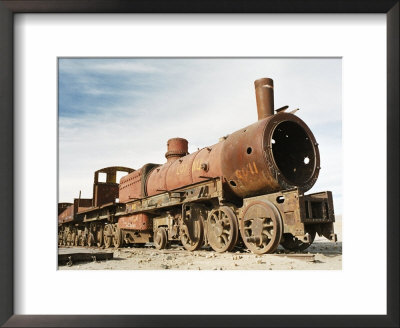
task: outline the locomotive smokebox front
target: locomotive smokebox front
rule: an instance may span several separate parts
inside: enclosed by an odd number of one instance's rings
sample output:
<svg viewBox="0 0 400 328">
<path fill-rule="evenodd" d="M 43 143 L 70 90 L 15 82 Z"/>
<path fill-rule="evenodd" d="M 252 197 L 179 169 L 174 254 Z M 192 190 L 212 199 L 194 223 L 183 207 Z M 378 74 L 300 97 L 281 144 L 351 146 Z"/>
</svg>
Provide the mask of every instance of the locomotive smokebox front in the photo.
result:
<svg viewBox="0 0 400 328">
<path fill-rule="evenodd" d="M 221 155 L 221 162 L 222 174 L 231 190 L 238 196 L 244 198 L 296 187 L 304 192 L 310 189 L 317 180 L 320 168 L 320 159 L 318 145 L 312 132 L 302 120 L 292 113 L 285 113 L 284 109 L 274 114 L 273 79 L 256 79 L 255 84 L 258 118 L 258 122 L 233 133 L 224 140 Z"/>
</svg>

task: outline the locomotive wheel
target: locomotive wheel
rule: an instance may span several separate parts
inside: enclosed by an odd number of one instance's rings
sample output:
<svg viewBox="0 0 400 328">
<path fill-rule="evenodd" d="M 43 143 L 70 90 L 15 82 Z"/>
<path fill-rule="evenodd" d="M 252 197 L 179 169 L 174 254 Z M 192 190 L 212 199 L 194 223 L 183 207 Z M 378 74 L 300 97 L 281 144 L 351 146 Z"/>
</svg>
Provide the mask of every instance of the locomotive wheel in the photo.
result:
<svg viewBox="0 0 400 328">
<path fill-rule="evenodd" d="M 292 251 L 303 251 L 309 247 L 313 242 L 315 238 L 316 234 L 316 232 L 315 231 L 311 231 L 310 233 L 309 231 L 310 238 L 310 242 L 306 242 L 306 243 L 301 241 L 291 234 L 286 232 L 283 236 L 283 240 L 281 241 L 281 245 L 286 249 Z"/>
<path fill-rule="evenodd" d="M 83 234 L 82 234 L 79 239 L 79 245 L 83 247 L 84 246 L 86 245 L 86 236 Z"/>
<path fill-rule="evenodd" d="M 100 248 L 103 244 L 103 227 L 101 227 L 97 232 L 96 239 L 98 248 L 99 246 Z"/>
<path fill-rule="evenodd" d="M 221 252 L 230 251 L 235 245 L 237 241 L 238 237 L 238 229 L 237 218 L 235 214 L 232 209 L 226 206 L 224 206 L 217 209 L 212 210 L 209 215 L 207 221 L 207 235 L 208 241 L 211 247 L 217 252 Z"/>
<path fill-rule="evenodd" d="M 90 247 L 94 245 L 94 236 L 92 232 L 90 232 L 87 239 L 87 245 Z"/>
<path fill-rule="evenodd" d="M 154 232 L 153 239 L 155 247 L 159 250 L 162 249 L 166 248 L 167 242 L 167 235 L 166 231 L 164 227 L 158 227 Z"/>
<path fill-rule="evenodd" d="M 109 224 L 105 226 L 103 235 L 104 237 L 104 244 L 105 248 L 110 248 L 112 244 L 113 234 L 113 232 L 112 225 Z"/>
<path fill-rule="evenodd" d="M 69 231 L 67 235 L 67 242 L 66 240 L 67 246 L 71 246 L 72 244 L 71 239 L 72 235 Z"/>
<path fill-rule="evenodd" d="M 123 246 L 123 243 L 122 232 L 117 226 L 114 231 L 113 240 L 113 244 L 115 248 L 119 248 Z"/>
<path fill-rule="evenodd" d="M 256 254 L 272 253 L 276 250 L 281 240 L 283 228 L 282 220 L 278 210 L 270 201 L 254 201 L 247 205 L 243 213 L 243 217 L 240 221 L 240 230 L 243 241 L 249 250 Z"/>
<path fill-rule="evenodd" d="M 204 226 L 202 218 L 198 217 L 199 218 L 193 218 L 193 220 L 184 220 L 187 222 L 182 222 L 180 229 L 180 239 L 185 249 L 189 251 L 193 251 L 198 249 L 202 246 L 204 239 Z"/>
<path fill-rule="evenodd" d="M 79 239 L 78 234 L 76 234 L 74 242 L 74 246 L 78 246 L 79 244 Z"/>
<path fill-rule="evenodd" d="M 77 246 L 75 244 L 76 234 L 77 233 L 73 232 L 71 238 L 71 246 Z"/>
</svg>

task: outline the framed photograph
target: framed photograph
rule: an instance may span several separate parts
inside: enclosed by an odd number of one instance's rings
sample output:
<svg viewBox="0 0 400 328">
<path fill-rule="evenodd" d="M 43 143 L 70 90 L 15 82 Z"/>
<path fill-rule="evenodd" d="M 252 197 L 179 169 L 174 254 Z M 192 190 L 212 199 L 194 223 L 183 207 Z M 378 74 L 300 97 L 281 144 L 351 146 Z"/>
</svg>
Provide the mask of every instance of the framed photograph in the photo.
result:
<svg viewBox="0 0 400 328">
<path fill-rule="evenodd" d="M 163 326 L 170 322 L 177 326 L 301 326 L 351 325 L 398 326 L 398 240 L 395 233 L 398 229 L 398 28 L 399 5 L 397 1 L 341 4 L 331 1 L 298 5 L 296 1 L 269 4 L 233 2 L 229 4 L 195 4 L 185 7 L 179 2 L 151 4 L 137 1 L 74 3 L 59 1 L 1 1 L 1 47 L 2 93 L 2 119 L 1 197 L 4 219 L 0 221 L 1 265 L 1 323 L 7 326 Z M 97 169 L 114 165 L 138 168 L 147 162 L 161 162 L 168 137 L 189 137 L 189 154 L 211 144 L 219 131 L 222 137 L 257 120 L 257 106 L 251 107 L 247 95 L 254 97 L 254 80 L 265 77 L 273 78 L 278 112 L 291 111 L 305 120 L 317 136 L 329 134 L 335 142 L 324 155 L 326 174 L 317 182 L 318 191 L 333 189 L 336 214 L 343 214 L 343 257 L 339 263 L 329 262 L 319 270 L 294 266 L 277 270 L 193 270 L 181 263 L 173 270 L 148 270 L 123 270 L 119 267 L 103 267 L 111 270 L 57 270 L 57 232 L 57 202 L 90 198 L 93 173 Z M 230 179 L 232 191 L 242 181 Z M 253 112 L 241 117 L 240 108 Z M 254 148 L 247 146 L 247 156 Z"/>
</svg>

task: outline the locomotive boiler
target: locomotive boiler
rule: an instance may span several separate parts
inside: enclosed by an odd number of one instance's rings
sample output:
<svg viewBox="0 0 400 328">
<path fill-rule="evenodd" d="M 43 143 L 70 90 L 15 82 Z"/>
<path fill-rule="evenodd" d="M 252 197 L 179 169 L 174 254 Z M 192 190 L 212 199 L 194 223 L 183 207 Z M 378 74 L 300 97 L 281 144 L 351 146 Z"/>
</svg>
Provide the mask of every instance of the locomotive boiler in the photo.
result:
<svg viewBox="0 0 400 328">
<path fill-rule="evenodd" d="M 243 245 L 256 254 L 273 253 L 280 244 L 288 250 L 304 250 L 311 244 L 318 233 L 333 241 L 337 240 L 333 230 L 334 217 L 332 194 L 328 191 L 310 194 L 304 194 L 316 183 L 320 168 L 320 157 L 317 143 L 310 129 L 293 111 L 289 112 L 287 106 L 274 110 L 273 79 L 265 78 L 254 81 L 259 121 L 221 138 L 218 143 L 188 154 L 188 140 L 181 138 L 168 139 L 165 164 L 149 163 L 137 170 L 112 166 L 95 172 L 93 199 L 85 200 L 75 199 L 73 204 L 65 205 L 59 216 L 59 243 L 70 245 L 91 245 L 120 247 L 126 244 L 141 244 L 153 242 L 157 249 L 167 248 L 171 242 L 180 242 L 189 251 L 208 245 L 217 252 L 231 251 L 236 245 Z M 128 173 L 118 183 L 115 178 L 117 170 Z M 100 183 L 97 178 L 99 171 L 107 174 L 106 182 Z"/>
</svg>

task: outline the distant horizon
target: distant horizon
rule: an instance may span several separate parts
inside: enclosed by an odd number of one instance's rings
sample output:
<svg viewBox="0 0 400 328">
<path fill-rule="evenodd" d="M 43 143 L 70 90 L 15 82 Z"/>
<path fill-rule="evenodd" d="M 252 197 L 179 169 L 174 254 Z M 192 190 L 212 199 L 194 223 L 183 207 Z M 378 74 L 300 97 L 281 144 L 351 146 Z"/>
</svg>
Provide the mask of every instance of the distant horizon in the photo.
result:
<svg viewBox="0 0 400 328">
<path fill-rule="evenodd" d="M 72 202 L 82 190 L 82 198 L 92 198 L 93 174 L 96 170 L 110 166 L 124 166 L 137 169 L 147 163 L 165 163 L 166 142 L 173 137 L 183 137 L 189 141 L 189 152 L 217 143 L 219 138 L 258 121 L 253 81 L 262 77 L 271 77 L 274 81 L 275 109 L 289 104 L 289 110 L 301 108 L 296 114 L 309 126 L 319 144 L 321 156 L 321 171 L 316 184 L 308 193 L 330 190 L 333 194 L 335 212 L 342 213 L 342 93 L 342 75 L 341 58 L 301 59 L 278 58 L 254 59 L 145 59 L 127 58 L 121 59 L 59 58 L 59 119 L 59 202 Z"/>
</svg>

